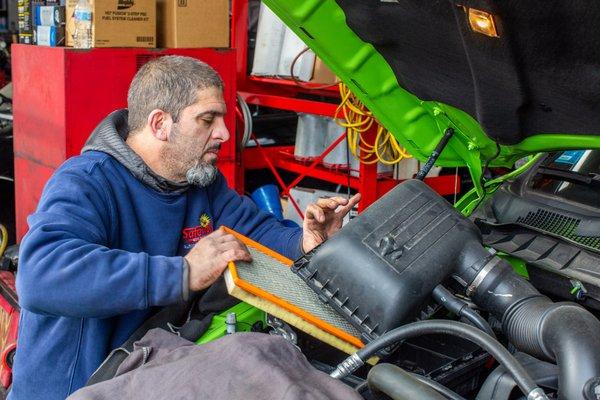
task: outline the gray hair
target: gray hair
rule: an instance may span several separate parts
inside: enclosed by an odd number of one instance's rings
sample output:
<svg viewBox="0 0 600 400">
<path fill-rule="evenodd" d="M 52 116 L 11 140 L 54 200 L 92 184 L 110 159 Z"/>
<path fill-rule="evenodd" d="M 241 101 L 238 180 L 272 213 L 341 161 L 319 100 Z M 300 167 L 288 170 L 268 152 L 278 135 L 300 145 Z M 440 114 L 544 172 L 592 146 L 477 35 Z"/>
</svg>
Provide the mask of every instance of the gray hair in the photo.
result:
<svg viewBox="0 0 600 400">
<path fill-rule="evenodd" d="M 198 90 L 212 87 L 223 88 L 223 83 L 217 72 L 207 64 L 191 57 L 179 56 L 165 56 L 154 60 L 150 61 L 140 68 L 133 79 L 129 88 L 127 99 L 129 113 L 128 118 L 130 133 L 138 131 L 146 125 L 148 115 L 155 109 L 159 109 L 169 113 L 176 123 L 182 110 L 196 102 Z"/>
<path fill-rule="evenodd" d="M 186 175 L 186 179 L 189 184 L 194 185 L 201 187 L 206 187 L 213 183 L 217 176 L 218 170 L 215 165 L 210 164 L 206 163 L 201 163 L 197 162 L 195 166 L 187 170 Z"/>
</svg>

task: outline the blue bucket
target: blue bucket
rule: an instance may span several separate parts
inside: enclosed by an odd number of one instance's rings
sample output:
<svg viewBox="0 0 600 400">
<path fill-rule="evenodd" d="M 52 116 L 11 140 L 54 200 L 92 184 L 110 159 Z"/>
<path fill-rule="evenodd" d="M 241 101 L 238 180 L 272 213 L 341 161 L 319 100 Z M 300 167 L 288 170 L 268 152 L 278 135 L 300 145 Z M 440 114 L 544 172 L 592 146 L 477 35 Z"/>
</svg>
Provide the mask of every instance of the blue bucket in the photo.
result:
<svg viewBox="0 0 600 400">
<path fill-rule="evenodd" d="M 283 216 L 278 187 L 273 184 L 269 184 L 260 187 L 253 192 L 252 191 L 251 197 L 257 205 L 259 209 L 270 213 L 274 215 L 278 220 L 282 220 Z"/>
</svg>

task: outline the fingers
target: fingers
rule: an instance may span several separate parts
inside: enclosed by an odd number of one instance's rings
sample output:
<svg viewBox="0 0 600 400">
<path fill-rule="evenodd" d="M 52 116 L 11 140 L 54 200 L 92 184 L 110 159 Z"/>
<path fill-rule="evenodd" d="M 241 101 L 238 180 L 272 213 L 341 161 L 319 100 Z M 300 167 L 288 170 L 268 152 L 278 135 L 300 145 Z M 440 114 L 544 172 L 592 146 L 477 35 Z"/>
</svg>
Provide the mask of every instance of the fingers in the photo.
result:
<svg viewBox="0 0 600 400">
<path fill-rule="evenodd" d="M 345 214 L 350 210 L 360 201 L 361 197 L 360 193 L 358 193 L 348 200 L 347 198 L 337 196 L 330 198 L 322 198 L 317 200 L 316 205 L 321 208 L 326 212 L 334 211 L 341 207 L 337 212 Z"/>
<path fill-rule="evenodd" d="M 320 223 L 326 222 L 326 214 L 337 211 L 338 215 L 344 216 L 360 201 L 361 197 L 360 193 L 356 193 L 353 197 L 349 199 L 342 197 L 322 198 L 318 199 L 316 203 L 311 204 L 306 208 L 305 215 L 305 219 L 311 220 L 315 220 Z"/>
<path fill-rule="evenodd" d="M 236 242 L 241 243 L 234 235 L 227 233 L 226 233 L 221 237 L 219 238 L 221 243 Z"/>
<path fill-rule="evenodd" d="M 361 199 L 361 194 L 357 193 L 347 201 L 347 204 L 341 208 L 338 212 L 342 214 L 343 215 L 347 214 Z"/>
<path fill-rule="evenodd" d="M 309 204 L 306 209 L 305 214 L 305 219 L 310 220 L 314 219 L 318 222 L 322 223 L 325 222 L 325 214 L 323 208 L 317 204 Z M 319 199 L 322 200 L 329 200 L 327 199 Z"/>
<path fill-rule="evenodd" d="M 245 244 L 244 244 L 238 240 L 233 235 L 229 235 L 229 237 L 224 238 L 225 240 L 217 244 L 217 252 L 221 255 L 222 259 L 226 260 L 227 262 L 232 261 L 246 261 L 250 262 L 252 259 L 248 249 Z"/>
<path fill-rule="evenodd" d="M 223 229 L 220 228 L 216 230 L 205 236 L 207 238 L 213 238 L 213 239 L 225 237 L 223 236 L 227 235 L 231 235 L 224 231 Z"/>
<path fill-rule="evenodd" d="M 235 249 L 240 249 L 245 251 L 248 252 L 248 250 L 246 246 L 242 243 L 236 240 L 237 241 L 230 241 L 219 243 L 217 246 L 217 250 L 220 252 L 224 252 L 232 249 L 237 250 Z"/>
<path fill-rule="evenodd" d="M 238 261 L 242 261 L 251 262 L 252 258 L 250 254 L 246 249 L 236 248 L 232 248 L 221 253 L 221 257 L 225 262 L 234 261 L 232 262 Z"/>
<path fill-rule="evenodd" d="M 347 200 L 347 199 L 340 197 L 334 197 L 330 198 L 321 198 L 317 200 L 316 205 L 323 209 L 329 210 L 333 211 L 340 205 L 346 204 Z"/>
<path fill-rule="evenodd" d="M 206 236 L 198 241 L 185 257 L 189 266 L 189 284 L 190 290 L 195 291 L 200 290 L 209 286 L 219 277 L 228 266 L 230 261 L 242 261 L 251 262 L 252 258 L 246 246 L 233 235 L 222 230 L 218 230 Z"/>
<path fill-rule="evenodd" d="M 233 235 L 229 233 L 222 229 L 216 229 L 218 230 L 212 232 L 203 238 L 209 238 L 213 240 L 217 243 L 220 243 L 233 241 L 237 241 L 237 238 Z"/>
</svg>

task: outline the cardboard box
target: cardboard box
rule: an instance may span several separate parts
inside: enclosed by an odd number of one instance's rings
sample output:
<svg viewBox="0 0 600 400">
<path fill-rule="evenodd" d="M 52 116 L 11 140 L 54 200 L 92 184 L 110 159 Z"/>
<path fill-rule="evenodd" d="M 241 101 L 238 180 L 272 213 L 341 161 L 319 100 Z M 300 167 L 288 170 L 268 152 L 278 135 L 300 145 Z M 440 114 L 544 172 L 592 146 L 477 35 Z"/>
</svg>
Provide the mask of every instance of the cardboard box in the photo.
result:
<svg viewBox="0 0 600 400">
<path fill-rule="evenodd" d="M 92 39 L 93 47 L 133 47 L 156 48 L 156 0 L 92 0 L 93 13 L 92 18 Z M 74 17 L 74 11 L 78 0 L 67 0 L 66 7 L 66 45 L 73 47 L 73 36 L 75 28 Z"/>
<path fill-rule="evenodd" d="M 340 81 L 335 74 L 331 71 L 321 59 L 317 57 L 315 61 L 312 79 L 309 81 L 313 83 L 326 84 L 334 84 Z"/>
<path fill-rule="evenodd" d="M 214 47 L 229 48 L 229 0 L 158 0 L 158 47 L 165 48 L 191 48 Z"/>
</svg>

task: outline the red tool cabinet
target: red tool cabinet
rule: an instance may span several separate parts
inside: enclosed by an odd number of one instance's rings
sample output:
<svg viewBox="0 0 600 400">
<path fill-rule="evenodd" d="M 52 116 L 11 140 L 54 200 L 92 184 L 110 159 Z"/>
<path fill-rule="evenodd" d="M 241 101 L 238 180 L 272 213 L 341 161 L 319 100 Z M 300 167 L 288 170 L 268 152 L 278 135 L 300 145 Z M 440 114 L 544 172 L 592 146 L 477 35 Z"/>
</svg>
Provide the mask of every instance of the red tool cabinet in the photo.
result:
<svg viewBox="0 0 600 400">
<path fill-rule="evenodd" d="M 235 134 L 235 101 L 236 92 L 235 69 L 235 51 L 228 49 L 167 49 L 161 50 L 106 48 L 86 50 L 25 45 L 12 45 L 12 65 L 14 88 L 13 110 L 14 124 L 15 182 L 17 242 L 21 240 L 27 229 L 26 217 L 35 210 L 45 183 L 54 171 L 68 158 L 78 154 L 92 130 L 106 115 L 116 109 L 125 108 L 127 91 L 131 80 L 138 69 L 148 60 L 165 55 L 184 55 L 197 58 L 209 64 L 219 72 L 225 84 L 225 100 L 230 111 L 226 117 L 226 123 L 233 138 L 222 147 L 219 166 L 227 178 L 231 187 L 239 187 L 236 177 L 237 156 Z"/>
</svg>

